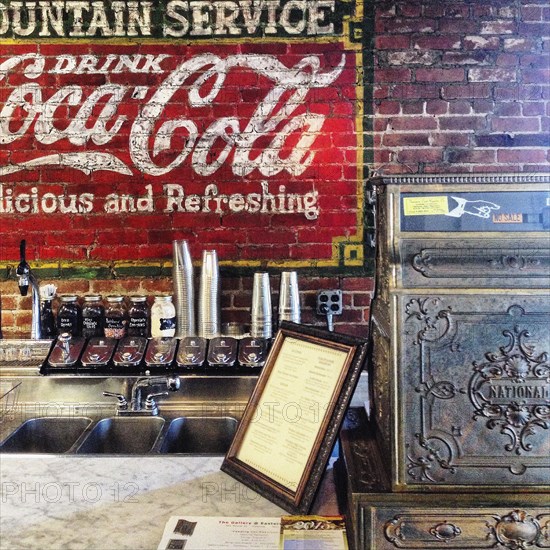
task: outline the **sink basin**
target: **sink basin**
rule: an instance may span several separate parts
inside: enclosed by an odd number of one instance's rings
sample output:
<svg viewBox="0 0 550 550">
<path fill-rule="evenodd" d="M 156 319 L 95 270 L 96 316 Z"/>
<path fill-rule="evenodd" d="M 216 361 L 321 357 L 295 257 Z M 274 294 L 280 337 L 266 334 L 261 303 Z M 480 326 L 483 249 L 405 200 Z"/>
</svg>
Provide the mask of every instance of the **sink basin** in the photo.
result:
<svg viewBox="0 0 550 550">
<path fill-rule="evenodd" d="M 68 451 L 91 423 L 91 419 L 84 417 L 44 417 L 27 420 L 7 438 L 0 447 L 0 452 L 24 453 L 64 453 Z"/>
<path fill-rule="evenodd" d="M 225 416 L 223 417 L 182 417 L 172 420 L 166 433 L 160 449 L 160 453 L 207 454 L 225 454 L 229 448 L 237 428 L 238 423 L 236 418 Z"/>
<path fill-rule="evenodd" d="M 135 415 L 130 411 L 121 414 L 112 395 L 121 394 L 130 402 L 133 387 L 141 377 L 137 374 L 97 373 L 78 374 L 62 372 L 39 375 L 35 366 L 28 370 L 19 367 L 22 360 L 18 355 L 17 365 L 8 368 L 0 364 L 0 397 L 4 396 L 0 432 L 0 457 L 11 453 L 11 461 L 18 454 L 35 454 L 48 453 L 69 456 L 158 456 L 166 453 L 187 455 L 218 455 L 226 453 L 234 436 L 237 425 L 257 382 L 257 375 L 242 374 L 230 375 L 220 374 L 180 373 L 181 384 L 179 390 L 157 397 L 159 416 Z M 165 387 L 161 385 L 142 392 L 142 400 L 147 394 L 164 391 Z"/>
<path fill-rule="evenodd" d="M 158 416 L 117 416 L 102 419 L 95 422 L 87 417 L 44 417 L 27 420 L 12 433 L 0 446 L 0 452 L 13 453 L 100 454 L 128 455 L 167 454 L 210 455 L 223 455 L 229 449 L 239 422 L 232 416 L 180 416 L 167 420 Z"/>
<path fill-rule="evenodd" d="M 146 454 L 152 449 L 159 436 L 165 421 L 159 417 L 110 417 L 99 421 L 75 452 L 79 454 Z"/>
</svg>

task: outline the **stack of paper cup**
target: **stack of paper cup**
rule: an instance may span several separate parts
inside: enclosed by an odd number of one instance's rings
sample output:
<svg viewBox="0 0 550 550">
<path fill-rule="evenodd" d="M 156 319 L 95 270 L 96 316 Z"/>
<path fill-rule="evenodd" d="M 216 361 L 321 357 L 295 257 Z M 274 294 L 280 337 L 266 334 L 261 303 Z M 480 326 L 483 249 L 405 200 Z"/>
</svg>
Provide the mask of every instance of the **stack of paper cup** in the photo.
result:
<svg viewBox="0 0 550 550">
<path fill-rule="evenodd" d="M 272 316 L 271 295 L 269 274 L 265 272 L 258 272 L 254 274 L 253 283 L 251 322 L 251 328 L 250 333 L 253 338 L 271 338 L 273 330 L 272 323 Z"/>
<path fill-rule="evenodd" d="M 279 323 L 284 320 L 296 323 L 300 323 L 301 316 L 299 292 L 297 274 L 295 271 L 285 271 L 281 273 L 279 298 L 278 315 L 278 319 Z"/>
<path fill-rule="evenodd" d="M 193 267 L 188 242 L 184 240 L 173 240 L 173 261 L 172 274 L 173 282 L 177 325 L 176 332 L 176 337 L 179 338 L 196 335 L 196 329 L 194 305 L 194 280 Z"/>
<path fill-rule="evenodd" d="M 216 250 L 203 250 L 199 293 L 198 326 L 199 332 L 199 336 L 206 338 L 213 338 L 220 335 L 221 323 L 221 309 L 220 304 L 221 296 L 219 270 L 217 255 Z"/>
</svg>

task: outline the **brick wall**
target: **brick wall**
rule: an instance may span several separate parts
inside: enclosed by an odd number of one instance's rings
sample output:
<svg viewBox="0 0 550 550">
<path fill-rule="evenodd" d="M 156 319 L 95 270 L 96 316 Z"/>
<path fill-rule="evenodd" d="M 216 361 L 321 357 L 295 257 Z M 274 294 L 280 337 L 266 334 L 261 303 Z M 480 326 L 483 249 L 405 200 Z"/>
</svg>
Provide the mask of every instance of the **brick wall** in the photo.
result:
<svg viewBox="0 0 550 550">
<path fill-rule="evenodd" d="M 324 326 L 326 319 L 316 314 L 316 297 L 318 289 L 342 289 L 344 312 L 342 316 L 334 317 L 334 330 L 365 338 L 369 308 L 373 287 L 372 278 L 356 277 L 337 277 L 299 276 L 299 283 L 303 323 Z M 75 294 L 82 296 L 86 294 L 97 293 L 104 295 L 113 294 L 121 294 L 127 296 L 133 294 L 143 294 L 148 296 L 151 304 L 154 294 L 168 294 L 172 292 L 172 281 L 170 277 L 148 278 L 128 278 L 114 280 L 106 279 L 95 280 L 79 279 L 42 279 L 41 284 L 53 283 L 58 287 L 58 294 Z M 5 338 L 17 336 L 29 337 L 31 320 L 31 296 L 21 297 L 17 290 L 16 282 L 12 280 L 0 281 L 0 290 L 2 313 L 2 327 Z M 252 298 L 252 278 L 247 276 L 224 276 L 222 280 L 222 322 L 237 322 L 250 325 L 250 309 Z M 275 309 L 278 302 L 278 277 L 274 275 L 271 279 L 273 304 Z M 59 305 L 57 298 L 54 302 L 54 311 Z"/>
<path fill-rule="evenodd" d="M 0 262 L 18 258 L 19 231 L 27 237 L 30 258 L 36 261 L 97 262 L 109 263 L 139 260 L 152 263 L 170 258 L 172 239 L 188 239 L 196 259 L 203 248 L 216 248 L 221 262 L 250 266 L 285 261 L 301 267 L 323 259 L 326 265 L 339 265 L 337 238 L 343 247 L 361 244 L 359 180 L 355 79 L 360 48 L 350 49 L 339 43 L 327 47 L 311 38 L 308 44 L 255 43 L 249 47 L 239 44 L 172 44 L 165 39 L 153 44 L 105 44 L 98 40 L 75 44 L 69 51 L 60 41 L 44 44 L 3 44 L 0 53 L 0 85 L 2 92 L 0 151 L 0 213 L 2 217 Z"/>
<path fill-rule="evenodd" d="M 550 156 L 550 4 L 542 0 L 495 1 L 412 2 L 376 2 L 376 11 L 374 112 L 372 122 L 374 133 L 374 170 L 377 174 L 496 172 L 533 172 L 548 171 Z"/>
<path fill-rule="evenodd" d="M 377 1 L 364 8 L 367 20 L 371 6 L 374 11 L 374 53 L 369 50 L 370 37 L 365 38 L 365 97 L 364 142 L 365 174 L 493 172 L 531 172 L 548 171 L 549 152 L 550 86 L 549 58 L 550 54 L 550 5 L 542 0 L 525 1 L 511 0 L 436 2 L 425 0 L 395 2 Z M 121 269 L 108 262 L 95 268 L 92 261 L 71 269 L 69 280 L 64 265 L 54 262 L 75 236 L 61 218 L 55 232 L 45 235 L 53 250 L 41 280 L 58 284 L 59 292 L 144 293 L 151 294 L 170 291 L 171 282 L 162 266 Z M 324 321 L 314 314 L 316 290 L 326 288 L 344 289 L 345 312 L 335 323 L 338 331 L 365 336 L 373 282 L 368 270 L 363 275 L 350 269 L 333 270 L 311 261 L 308 268 L 299 272 L 304 322 L 320 324 Z M 238 220 L 236 229 L 244 233 L 248 244 L 247 261 L 258 260 L 262 269 L 261 255 L 254 258 L 255 242 L 267 243 L 279 258 L 289 258 L 288 238 L 293 239 L 295 258 L 311 258 L 311 243 L 319 243 L 318 257 L 325 254 L 327 225 L 338 225 L 353 208 L 354 197 L 339 189 L 329 195 L 333 209 L 323 227 L 313 225 L 289 232 L 287 223 L 266 230 Z M 29 328 L 30 301 L 19 297 L 13 275 L 16 262 L 4 262 L 4 280 L 0 282 L 3 334 L 12 334 Z M 234 268 L 222 272 L 223 290 L 223 321 L 246 321 L 249 314 L 251 287 L 250 269 L 242 272 Z M 135 236 L 126 249 L 131 258 L 145 230 L 156 240 L 146 253 L 169 258 L 169 242 L 174 233 L 167 232 L 160 226 L 162 219 L 153 216 L 137 218 L 130 234 Z M 123 217 L 111 219 L 117 226 L 102 236 L 105 253 L 112 252 L 112 261 L 121 258 L 115 248 L 117 232 L 125 227 Z M 213 230 L 207 247 L 227 249 L 230 258 L 234 239 Z M 27 220 L 14 231 L 4 235 L 0 247 L 15 247 L 21 237 L 18 231 L 33 229 L 32 221 Z M 351 150 L 326 170 L 339 178 L 350 179 L 338 168 L 354 160 L 356 151 Z M 353 116 L 353 109 L 342 104 L 341 116 L 345 135 L 345 118 Z M 88 217 L 85 229 L 102 227 L 102 220 Z M 335 137 L 333 142 L 325 144 L 329 153 L 339 148 Z M 273 266 L 274 303 L 278 268 Z M 109 187 L 99 174 L 96 184 Z M 371 255 L 367 247 L 364 258 L 368 261 Z M 331 44 L 325 46 L 330 57 Z M 188 228 L 181 228 L 183 238 Z M 0 213 L 0 224 L 5 223 Z"/>
</svg>

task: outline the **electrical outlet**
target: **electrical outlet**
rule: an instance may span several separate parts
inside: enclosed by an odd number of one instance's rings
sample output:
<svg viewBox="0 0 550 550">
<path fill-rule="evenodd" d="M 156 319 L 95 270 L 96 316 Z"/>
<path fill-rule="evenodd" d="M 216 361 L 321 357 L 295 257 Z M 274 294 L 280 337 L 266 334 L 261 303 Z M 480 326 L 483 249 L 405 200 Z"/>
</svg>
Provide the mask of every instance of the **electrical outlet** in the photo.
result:
<svg viewBox="0 0 550 550">
<path fill-rule="evenodd" d="M 343 310 L 342 297 L 342 290 L 323 290 L 318 292 L 317 297 L 317 315 L 341 315 Z"/>
</svg>

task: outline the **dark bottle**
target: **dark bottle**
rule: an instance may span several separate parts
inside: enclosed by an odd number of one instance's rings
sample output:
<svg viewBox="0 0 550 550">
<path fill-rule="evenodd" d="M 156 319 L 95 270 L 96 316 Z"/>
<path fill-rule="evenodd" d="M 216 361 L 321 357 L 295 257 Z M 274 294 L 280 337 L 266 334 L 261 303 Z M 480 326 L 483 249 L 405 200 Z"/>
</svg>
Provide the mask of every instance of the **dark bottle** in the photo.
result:
<svg viewBox="0 0 550 550">
<path fill-rule="evenodd" d="M 59 334 L 68 333 L 74 336 L 80 336 L 82 317 L 82 312 L 77 300 L 77 296 L 73 295 L 67 295 L 60 298 L 61 304 L 58 311 L 57 324 Z"/>
<path fill-rule="evenodd" d="M 105 311 L 103 304 L 101 302 L 101 296 L 97 295 L 89 295 L 84 297 L 84 302 L 82 310 L 82 336 L 89 338 L 103 336 L 104 327 Z"/>
<path fill-rule="evenodd" d="M 52 308 L 52 300 L 43 300 L 41 310 L 41 317 L 40 315 L 42 337 L 48 339 L 54 338 L 57 334 L 57 330 L 55 318 Z"/>
<path fill-rule="evenodd" d="M 118 339 L 122 338 L 126 336 L 128 321 L 128 315 L 126 307 L 123 300 L 123 296 L 108 296 L 106 299 L 107 303 L 105 311 L 105 317 L 104 334 L 106 337 Z"/>
<path fill-rule="evenodd" d="M 150 311 L 147 302 L 147 297 L 145 296 L 135 295 L 130 297 L 130 306 L 128 311 L 129 317 L 128 332 L 128 336 L 137 336 L 148 337 L 149 335 L 150 319 Z"/>
</svg>

